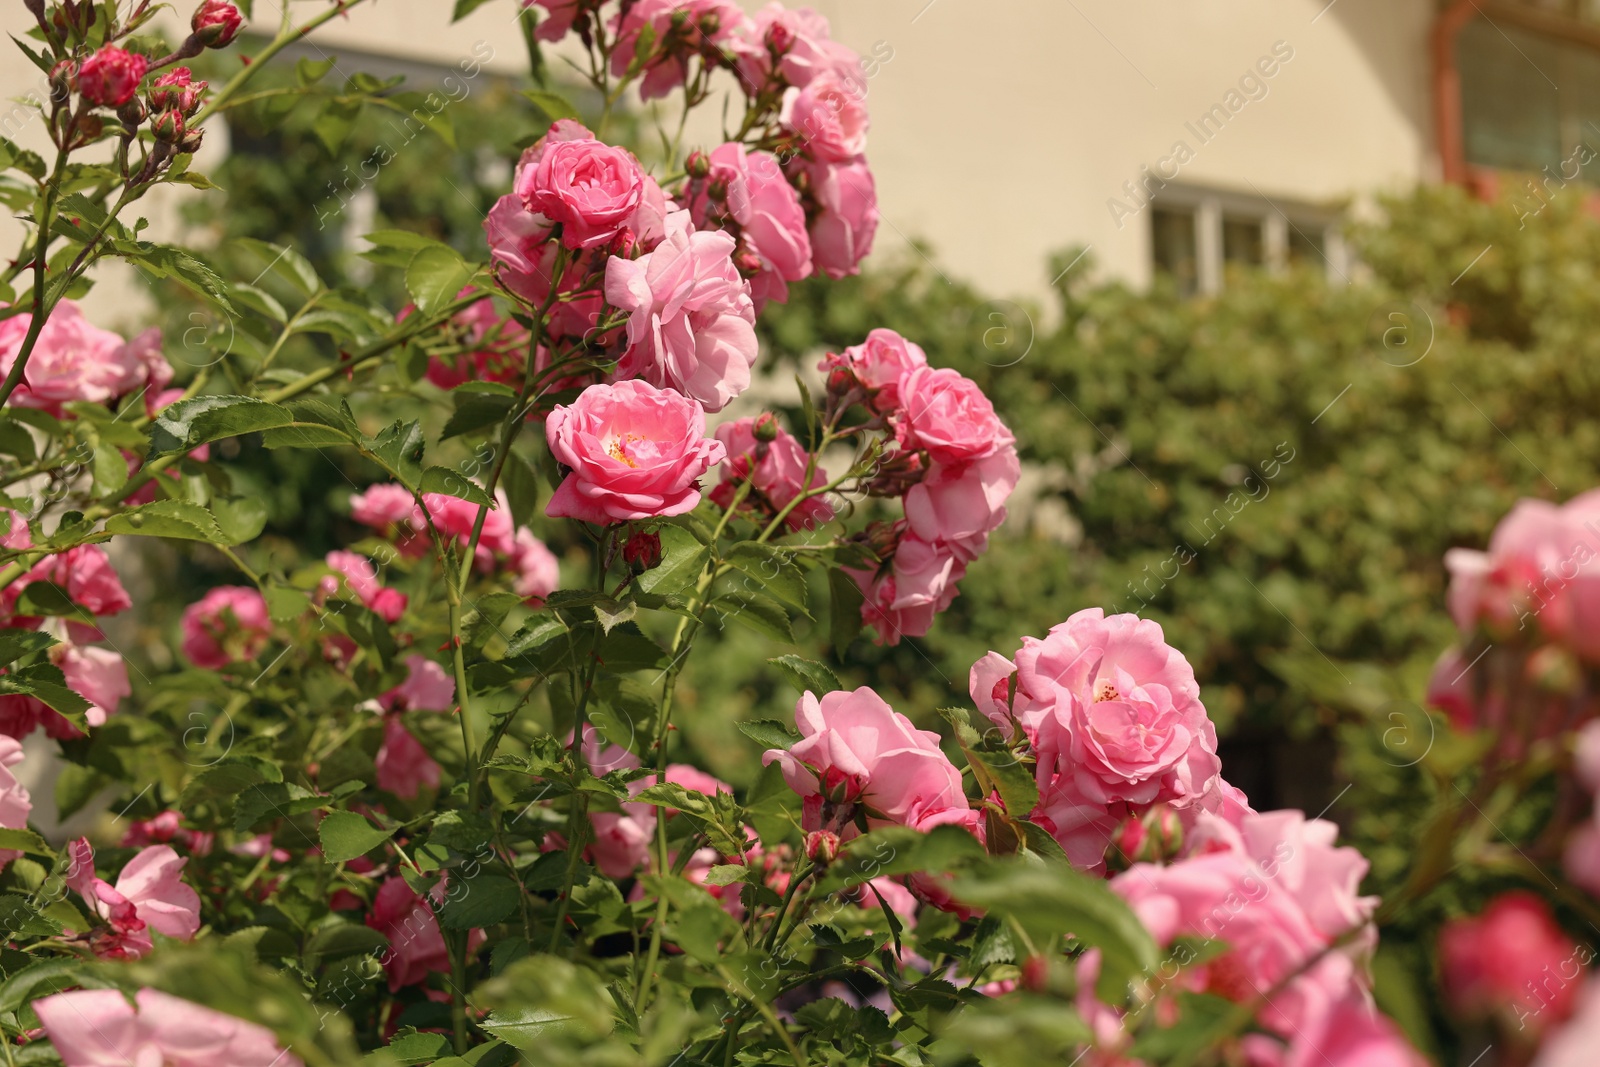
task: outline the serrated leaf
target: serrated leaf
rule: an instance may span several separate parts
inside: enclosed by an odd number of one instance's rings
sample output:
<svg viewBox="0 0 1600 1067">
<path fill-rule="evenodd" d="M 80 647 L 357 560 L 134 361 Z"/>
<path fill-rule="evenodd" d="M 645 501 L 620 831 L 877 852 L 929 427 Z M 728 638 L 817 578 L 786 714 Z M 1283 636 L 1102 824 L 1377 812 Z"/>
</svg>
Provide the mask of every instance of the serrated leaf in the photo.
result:
<svg viewBox="0 0 1600 1067">
<path fill-rule="evenodd" d="M 442 494 L 462 499 L 481 506 L 495 507 L 495 502 L 484 489 L 459 471 L 440 466 L 431 466 L 424 471 L 418 485 L 418 492 Z"/>
<path fill-rule="evenodd" d="M 472 277 L 473 269 L 452 249 L 442 244 L 421 248 L 415 253 L 406 269 L 405 284 L 420 313 L 430 315 L 454 299 Z"/>
<path fill-rule="evenodd" d="M 319 825 L 318 832 L 324 856 L 330 862 L 347 862 L 365 854 L 389 839 L 394 832 L 373 827 L 363 815 L 347 811 L 335 811 L 328 814 Z"/>
<path fill-rule="evenodd" d="M 447 929 L 464 930 L 487 927 L 506 920 L 518 910 L 521 893 L 520 885 L 503 874 L 488 873 L 459 883 L 459 892 L 454 881 L 446 891 L 446 899 L 439 909 L 438 916 L 441 925 Z"/>
<path fill-rule="evenodd" d="M 725 562 L 745 575 L 748 581 L 736 584 L 741 587 L 736 591 L 750 594 L 767 593 L 809 615 L 807 590 L 804 573 L 794 561 L 794 554 L 786 549 L 753 542 L 743 542 L 734 546 L 726 555 Z"/>
<path fill-rule="evenodd" d="M 767 660 L 776 667 L 802 692 L 810 691 L 819 696 L 841 689 L 842 685 L 832 670 L 825 665 L 793 654 L 789 654 Z"/>
<path fill-rule="evenodd" d="M 215 544 L 230 545 L 235 543 L 223 531 L 210 511 L 199 505 L 179 500 L 163 500 L 130 509 L 107 519 L 104 530 L 113 534 L 136 535 L 200 541 Z"/>
<path fill-rule="evenodd" d="M 46 650 L 59 642 L 51 635 L 40 631 L 11 628 L 0 629 L 0 666 L 6 666 L 27 655 Z"/>
<path fill-rule="evenodd" d="M 778 720 L 743 720 L 735 724 L 740 732 L 765 749 L 788 749 L 802 737 L 794 728 Z"/>
<path fill-rule="evenodd" d="M 724 621 L 735 621 L 757 632 L 783 643 L 792 644 L 795 640 L 790 619 L 786 611 L 779 603 L 763 594 L 739 590 L 723 594 L 712 601 L 712 607 L 716 609 Z"/>
<path fill-rule="evenodd" d="M 150 458 L 173 453 L 190 451 L 203 444 L 242 434 L 290 425 L 295 422 L 293 412 L 287 407 L 244 396 L 213 395 L 193 398 L 170 405 L 161 412 L 150 428 Z"/>
</svg>

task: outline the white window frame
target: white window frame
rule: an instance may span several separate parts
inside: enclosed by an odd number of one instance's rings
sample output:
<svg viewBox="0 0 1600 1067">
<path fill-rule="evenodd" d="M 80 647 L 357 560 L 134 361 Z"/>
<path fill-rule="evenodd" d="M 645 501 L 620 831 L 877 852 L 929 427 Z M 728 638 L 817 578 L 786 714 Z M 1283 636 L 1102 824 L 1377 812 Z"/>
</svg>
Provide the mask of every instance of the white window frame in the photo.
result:
<svg viewBox="0 0 1600 1067">
<path fill-rule="evenodd" d="M 1312 203 L 1204 186 L 1168 183 L 1152 197 L 1153 206 L 1193 211 L 1196 230 L 1196 284 L 1201 295 L 1214 295 L 1221 291 L 1224 271 L 1223 244 L 1223 218 L 1254 219 L 1262 222 L 1264 265 L 1271 271 L 1281 271 L 1287 267 L 1291 227 L 1310 237 L 1321 237 L 1327 280 L 1336 285 L 1349 281 L 1350 253 L 1339 226 L 1339 212 Z M 1146 235 L 1153 278 L 1156 273 L 1153 234 L 1147 225 Z"/>
</svg>

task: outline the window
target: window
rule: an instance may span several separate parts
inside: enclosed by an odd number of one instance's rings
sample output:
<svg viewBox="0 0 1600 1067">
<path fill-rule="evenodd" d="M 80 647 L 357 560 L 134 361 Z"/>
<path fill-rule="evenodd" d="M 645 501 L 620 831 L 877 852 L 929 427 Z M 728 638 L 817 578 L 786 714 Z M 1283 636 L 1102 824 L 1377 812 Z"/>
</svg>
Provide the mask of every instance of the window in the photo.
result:
<svg viewBox="0 0 1600 1067">
<path fill-rule="evenodd" d="M 1505 19 L 1483 17 L 1466 24 L 1457 40 L 1457 63 L 1461 81 L 1462 128 L 1466 162 L 1480 166 L 1529 171 L 1558 170 L 1580 145 L 1600 146 L 1600 48 L 1518 26 Z M 1548 11 L 1591 22 L 1600 11 L 1600 4 L 1575 5 L 1563 3 L 1518 5 L 1525 10 Z"/>
<path fill-rule="evenodd" d="M 1228 269 L 1281 268 L 1292 264 L 1323 268 L 1330 280 L 1343 281 L 1346 275 L 1345 250 L 1335 225 L 1335 212 L 1311 205 L 1268 200 L 1258 195 L 1169 184 L 1158 191 L 1150 212 L 1152 274 L 1169 278 L 1181 296 L 1219 292 Z"/>
</svg>

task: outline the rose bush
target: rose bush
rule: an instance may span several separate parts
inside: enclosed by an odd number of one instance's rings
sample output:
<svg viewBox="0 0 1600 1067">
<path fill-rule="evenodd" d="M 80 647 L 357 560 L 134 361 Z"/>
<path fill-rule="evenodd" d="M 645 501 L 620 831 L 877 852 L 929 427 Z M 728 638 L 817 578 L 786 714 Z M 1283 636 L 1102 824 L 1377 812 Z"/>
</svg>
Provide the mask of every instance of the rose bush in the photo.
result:
<svg viewBox="0 0 1600 1067">
<path fill-rule="evenodd" d="M 541 41 L 564 41 L 601 104 L 586 115 L 543 84 L 528 97 L 553 119 L 523 145 L 470 253 L 409 230 L 371 232 L 365 259 L 408 293 L 394 308 L 326 282 L 292 246 L 240 243 L 263 263 L 239 278 L 213 270 L 203 253 L 151 241 L 126 211 L 158 185 L 209 186 L 191 167 L 206 130 L 278 53 L 361 0 L 338 2 L 205 81 L 179 64 L 232 43 L 243 15 L 223 0 L 205 0 L 176 47 L 163 43 L 151 9 L 36 1 L 38 63 L 51 77 L 39 114 L 56 163 L 3 142 L 15 179 L 0 192 L 34 227 L 0 284 L 0 505 L 0 920 L 0 1023 L 9 1062 L 101 1065 L 642 1063 L 743 1064 L 1418 1064 L 1425 1030 L 1387 1015 L 1379 930 L 1482 879 L 1545 880 L 1559 906 L 1512 892 L 1444 927 L 1437 944 L 1449 1012 L 1505 1038 L 1506 1062 L 1574 1063 L 1595 1024 L 1584 947 L 1567 933 L 1600 882 L 1595 812 L 1593 499 L 1519 505 L 1484 553 L 1452 552 L 1450 609 L 1463 634 L 1434 684 L 1454 743 L 1416 762 L 1457 788 L 1419 828 L 1408 880 L 1385 901 L 1362 891 L 1369 863 L 1321 816 L 1258 810 L 1230 783 L 1193 665 L 1156 621 L 1094 605 L 971 665 L 968 700 L 932 731 L 887 686 L 843 686 L 834 670 L 867 628 L 886 647 L 928 634 L 988 549 L 1023 475 L 1015 434 L 980 385 L 886 327 L 824 356 L 788 413 L 737 414 L 762 364 L 757 319 L 803 278 L 856 273 L 877 229 L 864 66 L 815 12 L 697 0 L 534 0 L 514 7 L 538 79 Z M 750 766 L 732 785 L 709 773 L 684 664 L 709 640 L 769 642 L 770 681 L 795 693 L 794 720 L 744 720 Z M 91 323 L 96 268 L 120 257 L 236 322 L 227 350 L 179 366 L 158 330 L 128 340 Z M 687 151 L 666 128 L 654 174 L 614 131 L 628 92 L 694 109 L 727 92 L 732 139 Z M 147 579 L 178 559 L 229 572 L 164 619 Z M 348 486 L 264 486 L 250 461 L 268 453 L 331 462 Z M 300 496 L 336 518 L 333 544 L 269 525 L 264 493 Z M 1563 790 L 1509 851 L 1490 837 L 1518 790 L 1556 779 Z M 92 819 L 89 835 L 64 840 L 22 778 L 48 761 L 57 815 Z M 398 107 L 392 84 L 360 75 L 324 108 Z M 284 107 L 313 106 L 320 76 L 303 66 Z M 154 631 L 158 655 L 121 651 L 133 627 Z"/>
</svg>

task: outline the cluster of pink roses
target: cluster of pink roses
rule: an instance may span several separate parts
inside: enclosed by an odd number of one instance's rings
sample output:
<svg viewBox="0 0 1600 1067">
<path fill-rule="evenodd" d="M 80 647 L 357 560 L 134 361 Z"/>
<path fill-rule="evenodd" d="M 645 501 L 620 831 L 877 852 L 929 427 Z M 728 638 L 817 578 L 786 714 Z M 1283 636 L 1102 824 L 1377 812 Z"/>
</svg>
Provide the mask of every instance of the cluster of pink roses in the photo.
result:
<svg viewBox="0 0 1600 1067">
<path fill-rule="evenodd" d="M 727 510 L 738 502 L 740 486 L 750 485 L 738 507 L 770 519 L 782 514 L 788 530 L 814 529 L 834 519 L 833 506 L 821 495 L 809 495 L 827 484 L 827 475 L 799 441 L 781 427 L 770 413 L 722 423 L 714 434 L 725 450 L 721 480 L 710 495 L 714 503 Z"/>
<path fill-rule="evenodd" d="M 131 692 L 126 664 L 118 651 L 89 643 L 104 639 L 99 629 L 81 618 L 51 619 L 20 614 L 19 603 L 26 588 L 37 581 L 58 587 L 80 611 L 95 618 L 115 615 L 132 607 L 132 602 L 103 547 L 85 544 L 42 559 L 0 593 L 0 623 L 8 627 L 46 630 L 60 642 L 47 650 L 51 663 L 61 670 L 67 686 L 87 699 L 91 705 L 85 714 L 89 726 L 101 726 Z M 36 697 L 13 694 L 0 696 L 0 734 L 21 739 L 42 726 L 50 737 L 68 739 L 83 736 L 73 724 Z M 28 521 L 17 511 L 9 511 L 10 528 L 0 539 L 0 546 L 16 552 L 33 547 Z"/>
<path fill-rule="evenodd" d="M 1006 518 L 1005 504 L 1021 475 L 1015 440 L 979 387 L 953 369 L 931 369 L 921 348 L 889 329 L 874 329 L 863 343 L 826 356 L 819 367 L 827 376 L 829 403 L 839 409 L 860 403 L 892 432 L 893 447 L 885 453 L 870 491 L 879 496 L 903 496 L 906 518 L 888 528 L 869 532 L 868 540 L 883 562 L 874 572 L 851 571 L 864 593 L 863 618 L 877 630 L 879 641 L 895 645 L 901 637 L 925 635 L 937 614 L 949 607 L 968 565 L 986 550 L 988 537 Z"/>
<path fill-rule="evenodd" d="M 64 299 L 56 306 L 39 333 L 21 381 L 8 403 L 61 415 L 65 404 L 81 401 L 109 405 L 129 394 L 138 394 L 152 413 L 176 397 L 164 392 L 174 373 L 162 353 L 161 330 L 151 327 L 130 342 L 89 322 L 76 302 Z M 32 314 L 22 313 L 0 321 L 0 375 L 10 373 L 32 324 Z"/>
<path fill-rule="evenodd" d="M 464 548 L 469 543 L 481 506 L 447 494 L 423 493 L 421 506 L 405 487 L 392 483 L 375 485 L 350 498 L 352 518 L 394 539 L 401 554 L 418 559 L 429 551 L 430 530 Z M 497 506 L 487 513 L 474 555 L 474 565 L 479 573 L 493 573 L 502 568 L 510 570 L 512 590 L 536 605 L 559 586 L 559 562 L 549 548 L 526 527 L 517 528 L 510 517 L 509 505 L 503 493 L 497 494 Z M 373 609 L 380 592 L 370 592 L 374 599 L 368 600 L 369 584 L 356 587 L 349 571 L 344 572 L 365 603 Z M 330 557 L 329 564 L 343 570 Z"/>
<path fill-rule="evenodd" d="M 1041 800 L 1034 812 L 1017 813 L 1050 831 L 1079 868 L 1104 872 L 1106 849 L 1129 819 L 1154 811 L 1175 812 L 1183 827 L 1168 863 L 1136 862 L 1110 881 L 1171 955 L 1160 975 L 1145 976 L 1151 999 L 1173 988 L 1212 993 L 1240 1003 L 1257 1003 L 1263 1033 L 1243 1039 L 1246 1061 L 1271 1067 L 1299 1067 L 1327 1054 L 1335 1067 L 1373 1063 L 1409 1067 L 1422 1062 L 1373 1006 L 1363 960 L 1375 943 L 1374 898 L 1357 895 L 1368 864 L 1355 849 L 1335 846 L 1336 826 L 1293 811 L 1258 813 L 1220 775 L 1214 730 L 1200 702 L 1192 670 L 1153 622 L 1088 608 L 1053 629 L 1045 640 L 1026 639 L 1014 663 L 992 652 L 972 670 L 972 699 L 1022 756 L 1035 759 Z M 985 840 L 983 809 L 1002 804 L 1000 797 L 969 798 L 936 733 L 919 730 L 869 688 L 817 697 L 807 691 L 795 710 L 800 739 L 787 749 L 769 749 L 762 761 L 779 764 L 788 785 L 800 796 L 809 852 L 827 857 L 840 841 L 875 827 L 959 825 Z M 1131 1065 L 1129 1020 L 1084 992 L 1079 1005 L 1095 1032 L 1094 1063 Z M 965 912 L 936 879 L 912 877 L 908 888 L 930 905 Z M 1092 991 L 1099 955 L 1092 951 L 1079 963 L 1079 988 Z M 1186 938 L 1225 941 L 1222 954 L 1201 960 Z"/>
</svg>

